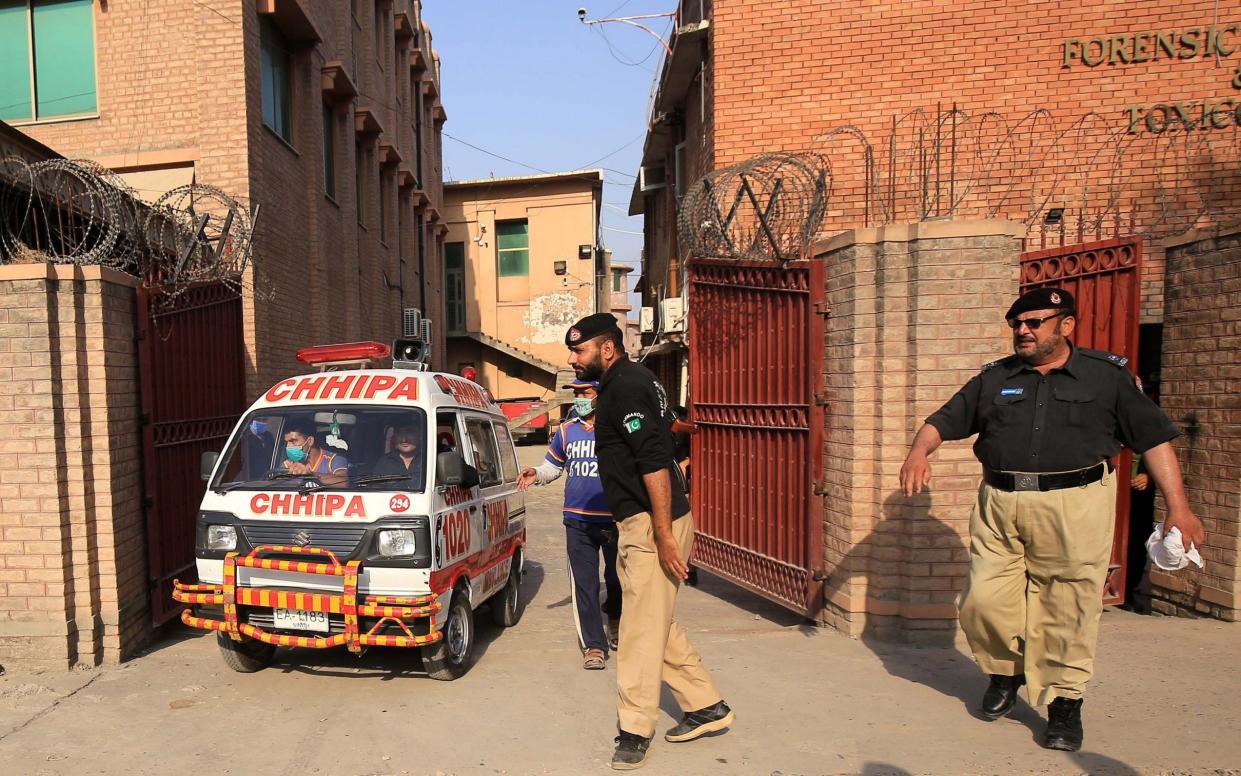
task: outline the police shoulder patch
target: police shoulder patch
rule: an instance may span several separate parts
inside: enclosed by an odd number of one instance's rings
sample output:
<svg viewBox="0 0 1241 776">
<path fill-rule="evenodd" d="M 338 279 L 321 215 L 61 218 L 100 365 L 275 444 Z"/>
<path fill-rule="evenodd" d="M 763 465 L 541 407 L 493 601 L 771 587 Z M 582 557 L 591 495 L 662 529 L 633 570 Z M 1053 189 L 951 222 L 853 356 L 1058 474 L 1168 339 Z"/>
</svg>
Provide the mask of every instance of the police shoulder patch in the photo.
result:
<svg viewBox="0 0 1241 776">
<path fill-rule="evenodd" d="M 1079 352 L 1083 355 L 1110 363 L 1115 366 L 1121 368 L 1125 367 L 1129 361 L 1128 357 L 1108 352 L 1084 348 L 1078 348 Z"/>
<path fill-rule="evenodd" d="M 980 368 L 980 372 L 984 373 L 995 367 L 1003 365 L 1011 360 L 1013 356 L 998 359 L 985 364 Z"/>
</svg>

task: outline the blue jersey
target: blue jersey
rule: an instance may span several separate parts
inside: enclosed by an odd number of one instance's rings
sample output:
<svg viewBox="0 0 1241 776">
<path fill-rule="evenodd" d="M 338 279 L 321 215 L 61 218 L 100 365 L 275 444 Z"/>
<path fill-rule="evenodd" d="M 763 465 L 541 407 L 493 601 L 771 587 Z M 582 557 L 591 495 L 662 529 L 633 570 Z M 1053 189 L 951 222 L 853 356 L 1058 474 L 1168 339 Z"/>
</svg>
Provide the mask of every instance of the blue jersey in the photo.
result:
<svg viewBox="0 0 1241 776">
<path fill-rule="evenodd" d="M 563 512 L 566 518 L 595 523 L 612 522 L 612 514 L 604 497 L 595 451 L 595 435 L 593 430 L 585 428 L 578 418 L 562 423 L 552 438 L 546 457 L 547 462 L 558 469 L 564 470 L 568 478 L 565 488 Z"/>
</svg>

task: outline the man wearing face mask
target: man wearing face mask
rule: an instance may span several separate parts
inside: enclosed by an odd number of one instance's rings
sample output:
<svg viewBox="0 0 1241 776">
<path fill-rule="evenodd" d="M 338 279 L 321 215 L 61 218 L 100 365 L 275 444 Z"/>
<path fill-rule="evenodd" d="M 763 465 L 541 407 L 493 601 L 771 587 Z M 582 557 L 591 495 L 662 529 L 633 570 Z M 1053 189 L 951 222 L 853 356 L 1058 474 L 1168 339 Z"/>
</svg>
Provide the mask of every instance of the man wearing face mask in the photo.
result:
<svg viewBox="0 0 1241 776">
<path fill-rule="evenodd" d="M 518 478 L 518 488 L 524 492 L 533 484 L 543 485 L 552 482 L 568 471 L 563 511 L 571 590 L 575 606 L 575 622 L 583 655 L 583 669 L 603 670 L 608 654 L 617 647 L 622 595 L 616 568 L 618 531 L 602 490 L 595 450 L 594 402 L 598 387 L 597 382 L 577 379 L 565 387 L 573 390 L 576 418 L 563 422 L 552 438 L 545 460 L 538 468 L 526 468 Z M 599 553 L 603 554 L 606 599 L 601 608 L 599 598 Z M 601 612 L 609 617 L 605 634 Z"/>
<path fill-rule="evenodd" d="M 338 453 L 328 452 L 317 446 L 317 440 L 313 427 L 306 423 L 296 421 L 287 425 L 283 437 L 285 444 L 285 460 L 283 466 L 289 473 L 315 477 L 320 484 L 327 486 L 348 484 L 348 462 L 344 456 Z"/>
</svg>

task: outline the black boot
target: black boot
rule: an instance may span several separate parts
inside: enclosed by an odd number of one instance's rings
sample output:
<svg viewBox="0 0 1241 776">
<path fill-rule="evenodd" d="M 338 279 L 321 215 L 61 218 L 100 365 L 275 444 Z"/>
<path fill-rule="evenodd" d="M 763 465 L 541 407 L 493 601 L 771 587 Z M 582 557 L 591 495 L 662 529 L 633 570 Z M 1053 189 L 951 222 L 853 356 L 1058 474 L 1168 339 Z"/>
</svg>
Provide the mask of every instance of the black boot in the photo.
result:
<svg viewBox="0 0 1241 776">
<path fill-rule="evenodd" d="M 1049 749 L 1068 751 L 1076 751 L 1080 749 L 1083 741 L 1084 734 L 1081 719 L 1081 709 L 1083 702 L 1082 698 L 1073 699 L 1058 697 L 1048 705 L 1048 723 L 1045 736 L 1044 746 Z"/>
<path fill-rule="evenodd" d="M 1017 701 L 1019 688 L 1025 684 L 1025 675 L 1011 676 L 992 674 L 990 678 L 990 683 L 984 695 L 980 709 L 981 716 L 988 720 L 998 719 L 1008 714 L 1012 709 Z"/>
</svg>

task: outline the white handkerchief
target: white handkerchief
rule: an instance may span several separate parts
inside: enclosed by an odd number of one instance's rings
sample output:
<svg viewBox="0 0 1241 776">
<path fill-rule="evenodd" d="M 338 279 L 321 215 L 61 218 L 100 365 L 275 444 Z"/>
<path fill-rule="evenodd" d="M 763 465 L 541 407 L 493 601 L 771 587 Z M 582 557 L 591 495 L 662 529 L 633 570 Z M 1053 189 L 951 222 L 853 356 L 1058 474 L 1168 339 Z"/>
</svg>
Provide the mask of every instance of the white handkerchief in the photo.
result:
<svg viewBox="0 0 1241 776">
<path fill-rule="evenodd" d="M 1182 536 L 1179 528 L 1173 528 L 1165 537 L 1163 523 L 1158 523 L 1146 543 L 1149 556 L 1156 567 L 1168 571 L 1175 571 L 1185 568 L 1191 561 L 1200 568 L 1204 567 L 1204 562 L 1195 545 L 1191 543 L 1189 551 L 1185 551 Z"/>
</svg>

